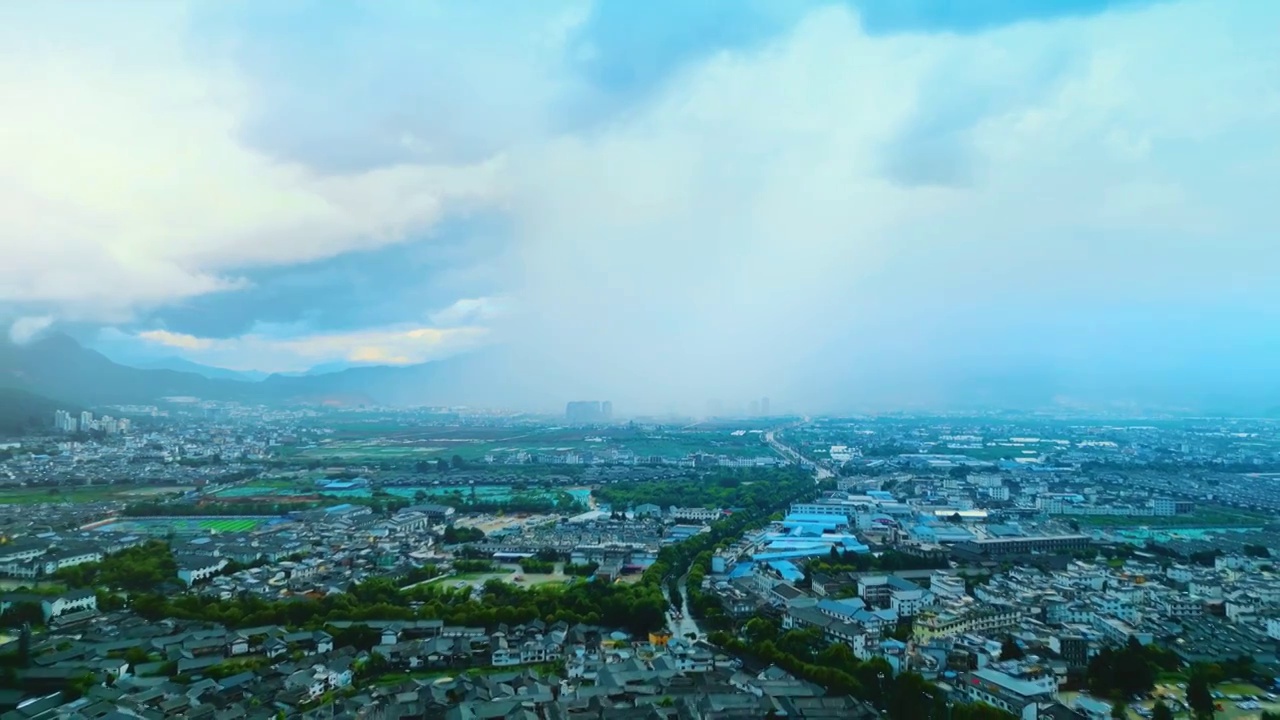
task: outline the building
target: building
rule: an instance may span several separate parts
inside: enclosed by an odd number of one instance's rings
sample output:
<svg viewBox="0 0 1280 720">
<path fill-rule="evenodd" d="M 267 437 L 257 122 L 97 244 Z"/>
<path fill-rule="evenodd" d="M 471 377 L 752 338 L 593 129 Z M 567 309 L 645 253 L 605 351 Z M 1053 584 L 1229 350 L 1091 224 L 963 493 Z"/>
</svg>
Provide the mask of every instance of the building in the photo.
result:
<svg viewBox="0 0 1280 720">
<path fill-rule="evenodd" d="M 65 593 L 61 595 L 48 597 L 41 601 L 42 611 L 46 622 L 57 619 L 66 617 L 74 613 L 96 614 L 98 609 L 96 593 L 92 590 L 83 589 Z"/>
<path fill-rule="evenodd" d="M 918 642 L 924 642 L 941 637 L 952 637 L 970 633 L 987 634 L 1015 627 L 1021 619 L 1021 613 L 1014 608 L 990 606 L 979 609 L 956 611 L 925 611 L 917 615 L 913 624 L 913 635 Z"/>
<path fill-rule="evenodd" d="M 68 548 L 64 549 L 59 548 L 51 551 L 40 558 L 42 572 L 46 575 L 51 575 L 62 569 L 90 562 L 99 562 L 104 558 L 100 550 L 83 548 L 77 549 Z"/>
<path fill-rule="evenodd" d="M 981 538 L 959 543 L 955 546 L 955 550 L 977 556 L 995 557 L 1009 555 L 1062 552 L 1087 548 L 1091 539 L 1085 535 L 1061 535 L 1059 536 L 1041 536 L 1002 538 Z"/>
<path fill-rule="evenodd" d="M 966 673 L 962 691 L 969 701 L 986 703 L 1026 720 L 1037 720 L 1039 703 L 1053 703 L 1057 698 L 1057 686 L 1053 675 L 1034 667 L 1029 669 L 1013 668 L 1004 669 L 986 668 Z"/>
<path fill-rule="evenodd" d="M 227 563 L 226 558 L 209 556 L 193 555 L 187 555 L 176 558 L 178 569 L 178 577 L 189 587 L 213 577 L 226 567 Z"/>
<path fill-rule="evenodd" d="M 565 418 L 572 423 L 591 423 L 607 421 L 612 418 L 612 401 L 573 401 L 566 405 Z"/>
<path fill-rule="evenodd" d="M 1170 516 L 1188 514 L 1194 513 L 1194 503 L 1190 501 L 1173 499 L 1164 497 L 1157 497 L 1152 500 L 1152 507 L 1154 516 Z"/>
<path fill-rule="evenodd" d="M 74 433 L 77 429 L 77 423 L 76 418 L 66 411 L 58 409 L 55 413 L 54 424 L 56 429 L 62 432 Z"/>
<path fill-rule="evenodd" d="M 681 521 L 710 522 L 718 519 L 723 515 L 723 511 L 718 508 L 713 509 L 697 507 L 681 508 L 672 507 L 669 513 L 672 520 Z"/>
<path fill-rule="evenodd" d="M 1271 617 L 1266 620 L 1266 630 L 1268 637 L 1276 640 L 1280 640 L 1280 617 Z"/>
</svg>

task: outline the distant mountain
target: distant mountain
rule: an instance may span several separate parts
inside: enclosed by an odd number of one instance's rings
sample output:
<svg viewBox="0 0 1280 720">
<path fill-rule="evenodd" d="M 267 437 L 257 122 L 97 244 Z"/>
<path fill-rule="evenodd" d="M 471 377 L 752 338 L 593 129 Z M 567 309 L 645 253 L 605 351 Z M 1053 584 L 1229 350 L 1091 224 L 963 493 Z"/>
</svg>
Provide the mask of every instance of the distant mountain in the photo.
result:
<svg viewBox="0 0 1280 720">
<path fill-rule="evenodd" d="M 88 406 L 142 402 L 147 402 L 166 396 L 195 396 L 204 398 L 245 399 L 252 397 L 251 384 L 227 380 L 216 380 L 187 372 L 133 368 L 115 363 L 98 352 L 85 348 L 66 334 L 54 334 L 24 345 L 0 339 L 0 386 L 26 390 L 36 394 L 73 400 Z"/>
<path fill-rule="evenodd" d="M 248 382 L 256 382 L 269 377 L 269 373 L 254 371 L 238 371 L 199 364 L 176 356 L 172 356 L 167 358 L 131 365 L 136 368 L 151 370 L 169 370 L 181 372 L 193 373 L 211 379 L 234 380 Z"/>
<path fill-rule="evenodd" d="M 376 367 L 369 365 L 354 365 L 348 362 L 331 362 L 318 365 L 303 371 L 294 371 L 275 373 L 273 374 L 283 377 L 304 377 L 328 374 L 340 372 L 356 367 Z"/>
<path fill-rule="evenodd" d="M 469 395 L 471 387 L 501 392 L 501 383 L 487 382 L 485 363 L 458 358 L 404 367 L 375 366 L 350 368 L 339 372 L 295 377 L 272 375 L 260 381 L 208 377 L 198 372 L 173 369 L 136 368 L 118 364 L 64 334 L 54 334 L 23 346 L 0 339 L 0 388 L 11 388 L 38 395 L 70 399 L 86 407 L 115 404 L 148 403 L 170 396 L 191 396 L 209 400 L 272 404 L 390 405 L 465 404 L 479 401 Z M 486 400 L 496 404 L 501 400 L 501 394 L 485 392 Z"/>
<path fill-rule="evenodd" d="M 36 429 L 46 429 L 52 426 L 55 411 L 60 409 L 78 413 L 80 409 L 75 405 L 63 404 L 49 398 L 14 388 L 0 388 L 0 434 L 17 434 Z"/>
</svg>

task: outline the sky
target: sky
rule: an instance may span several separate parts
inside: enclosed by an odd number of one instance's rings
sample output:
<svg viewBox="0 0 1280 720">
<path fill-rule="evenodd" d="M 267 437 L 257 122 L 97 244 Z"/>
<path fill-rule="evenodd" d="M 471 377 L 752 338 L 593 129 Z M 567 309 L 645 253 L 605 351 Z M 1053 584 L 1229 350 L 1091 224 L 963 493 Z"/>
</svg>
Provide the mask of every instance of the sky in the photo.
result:
<svg viewBox="0 0 1280 720">
<path fill-rule="evenodd" d="M 635 411 L 700 408 L 711 397 L 732 404 L 770 395 L 775 407 L 806 410 L 917 406 L 1018 388 L 1062 402 L 1136 396 L 1135 388 L 1170 398 L 1268 378 L 1280 357 L 1280 213 L 1274 200 L 1280 186 L 1280 5 L 1250 0 L 839 1 L 801 0 L 609 0 L 432 2 L 54 0 L 0 5 L 0 251 L 0 320 L 19 343 L 61 329 L 123 363 L 174 356 L 225 368 L 274 372 L 360 364 L 410 364 L 485 352 L 517 379 L 509 403 L 550 407 L 570 399 L 604 397 Z"/>
</svg>

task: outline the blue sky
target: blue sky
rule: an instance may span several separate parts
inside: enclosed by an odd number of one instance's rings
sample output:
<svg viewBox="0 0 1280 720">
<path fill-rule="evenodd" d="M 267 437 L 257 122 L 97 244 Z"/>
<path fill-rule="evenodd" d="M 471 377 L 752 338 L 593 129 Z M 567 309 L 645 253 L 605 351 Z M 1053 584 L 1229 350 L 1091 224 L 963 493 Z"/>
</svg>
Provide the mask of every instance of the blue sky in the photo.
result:
<svg viewBox="0 0 1280 720">
<path fill-rule="evenodd" d="M 1167 348 L 1162 368 L 1217 367 L 1203 348 L 1250 344 L 1254 358 L 1280 358 L 1270 343 L 1255 341 L 1260 321 L 1276 312 L 1280 249 L 1270 187 L 1280 186 L 1280 65 L 1269 32 L 1280 10 L 1260 3 L 1207 1 L 787 0 L 346 3 L 346 2 L 103 3 L 71 14 L 56 3 L 5 8 L 0 19 L 0 99 L 18 110 L 0 147 L 13 161 L 0 174 L 10 206 L 0 217 L 10 262 L 0 272 L 0 314 L 17 340 L 62 327 L 123 361 L 174 355 L 239 369 L 294 370 L 329 363 L 416 363 L 490 346 L 505 348 L 544 383 L 567 395 L 626 395 L 635 384 L 661 387 L 664 403 L 709 397 L 789 396 L 805 407 L 868 397 L 866 379 L 894 374 L 903 388 L 933 387 L 993 366 L 1035 367 L 1048 374 L 1138 372 L 1129 361 L 1145 347 Z"/>
</svg>

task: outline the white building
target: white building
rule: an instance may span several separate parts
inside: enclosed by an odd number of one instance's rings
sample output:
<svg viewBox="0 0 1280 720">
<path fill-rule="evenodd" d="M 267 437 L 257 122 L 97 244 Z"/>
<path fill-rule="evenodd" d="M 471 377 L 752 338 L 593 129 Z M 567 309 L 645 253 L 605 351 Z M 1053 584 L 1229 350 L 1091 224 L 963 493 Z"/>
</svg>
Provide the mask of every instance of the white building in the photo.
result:
<svg viewBox="0 0 1280 720">
<path fill-rule="evenodd" d="M 987 703 L 1026 720 L 1035 720 L 1038 716 L 1038 703 L 1053 702 L 1057 697 L 1057 683 L 1052 674 L 1035 675 L 1025 674 L 1014 674 L 993 668 L 985 668 L 967 674 L 967 680 L 962 686 L 970 701 Z"/>
<path fill-rule="evenodd" d="M 227 559 L 223 557 L 201 556 L 184 556 L 177 559 L 178 569 L 178 577 L 189 587 L 217 575 L 227 564 Z"/>
<path fill-rule="evenodd" d="M 48 598 L 41 602 L 43 615 L 46 622 L 72 612 L 85 611 L 97 611 L 97 602 L 96 593 L 90 590 L 79 590 Z"/>
<path fill-rule="evenodd" d="M 686 521 L 709 522 L 719 519 L 723 515 L 723 511 L 717 508 L 715 509 L 695 507 L 682 508 L 672 507 L 669 512 L 671 518 L 678 521 Z"/>
<path fill-rule="evenodd" d="M 52 551 L 41 558 L 41 568 L 44 574 L 51 575 L 62 569 L 90 562 L 100 562 L 104 556 L 99 550 L 56 550 Z"/>
</svg>

